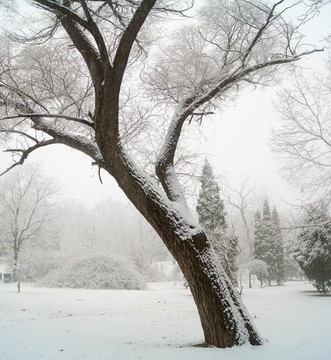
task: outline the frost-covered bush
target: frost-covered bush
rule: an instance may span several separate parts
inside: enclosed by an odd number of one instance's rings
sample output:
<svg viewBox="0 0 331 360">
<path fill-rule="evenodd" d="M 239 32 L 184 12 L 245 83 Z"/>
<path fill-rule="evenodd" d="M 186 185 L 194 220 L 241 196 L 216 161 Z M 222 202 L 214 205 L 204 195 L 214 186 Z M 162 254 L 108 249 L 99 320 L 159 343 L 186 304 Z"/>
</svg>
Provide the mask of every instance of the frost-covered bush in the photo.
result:
<svg viewBox="0 0 331 360">
<path fill-rule="evenodd" d="M 136 290 L 145 288 L 145 283 L 142 276 L 127 260 L 120 258 L 112 257 L 104 255 L 94 255 L 91 256 L 80 258 L 75 261 L 70 265 L 62 269 L 50 273 L 39 281 L 38 285 L 42 286 L 55 287 L 83 288 L 94 289 L 134 289 Z"/>
</svg>

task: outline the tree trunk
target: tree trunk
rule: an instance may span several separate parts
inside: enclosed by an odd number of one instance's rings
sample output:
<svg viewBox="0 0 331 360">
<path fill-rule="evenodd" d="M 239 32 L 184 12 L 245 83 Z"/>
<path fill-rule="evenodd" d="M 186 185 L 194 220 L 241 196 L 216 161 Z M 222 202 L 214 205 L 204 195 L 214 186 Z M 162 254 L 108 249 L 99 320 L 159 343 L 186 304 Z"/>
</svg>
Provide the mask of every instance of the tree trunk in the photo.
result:
<svg viewBox="0 0 331 360">
<path fill-rule="evenodd" d="M 130 200 L 157 232 L 168 249 L 177 261 L 187 280 L 196 304 L 204 333 L 206 344 L 218 347 L 229 347 L 249 342 L 253 345 L 258 345 L 262 343 L 261 339 L 236 290 L 225 273 L 206 235 L 199 226 L 195 227 L 187 220 L 186 211 L 182 209 L 180 204 L 170 201 L 160 194 L 159 190 L 140 173 L 123 153 L 114 159 L 122 159 L 112 165 L 111 172 L 122 189 Z M 109 154 L 109 148 L 102 154 L 106 160 L 110 154 L 109 161 L 114 160 L 113 153 Z"/>
<path fill-rule="evenodd" d="M 205 343 L 219 347 L 229 347 L 249 342 L 253 345 L 257 345 L 261 344 L 261 340 L 253 325 L 236 289 L 233 287 L 231 282 L 222 267 L 214 251 L 210 245 L 204 234 L 199 234 L 198 247 L 195 239 L 190 243 L 185 243 L 185 249 L 177 255 L 177 260 L 188 282 L 198 310 L 205 338 Z"/>
<path fill-rule="evenodd" d="M 17 247 L 15 246 L 14 247 L 13 267 L 13 277 L 12 281 L 15 282 L 17 282 L 19 278 L 18 265 L 18 258 L 19 252 Z"/>
<path fill-rule="evenodd" d="M 252 288 L 252 279 L 251 281 L 252 276 L 252 272 L 250 270 L 249 275 L 249 288 Z"/>
<path fill-rule="evenodd" d="M 13 261 L 14 259 L 13 268 L 13 277 L 12 281 L 15 282 L 17 282 L 17 287 L 18 293 L 20 293 L 21 287 L 21 274 L 18 262 L 19 252 L 19 247 L 17 246 L 15 241 L 14 252 L 14 256 Z"/>
</svg>

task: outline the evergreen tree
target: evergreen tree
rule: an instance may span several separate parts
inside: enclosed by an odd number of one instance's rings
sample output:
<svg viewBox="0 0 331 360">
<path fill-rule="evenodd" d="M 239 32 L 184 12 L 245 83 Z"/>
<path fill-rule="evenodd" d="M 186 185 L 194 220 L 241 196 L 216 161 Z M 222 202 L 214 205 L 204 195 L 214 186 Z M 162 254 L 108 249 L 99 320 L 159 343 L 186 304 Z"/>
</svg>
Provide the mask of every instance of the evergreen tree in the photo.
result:
<svg viewBox="0 0 331 360">
<path fill-rule="evenodd" d="M 202 174 L 200 178 L 201 188 L 196 208 L 198 214 L 199 222 L 206 232 L 216 252 L 220 258 L 223 266 L 229 277 L 233 283 L 236 283 L 236 276 L 237 270 L 236 259 L 238 255 L 238 238 L 233 235 L 229 235 L 227 231 L 227 225 L 225 217 L 224 203 L 219 194 L 219 187 L 214 175 L 212 168 L 207 159 L 206 159 L 202 170 Z"/>
<path fill-rule="evenodd" d="M 257 210 L 255 214 L 254 223 L 254 256 L 255 260 L 259 260 L 263 261 L 265 253 L 266 253 L 266 246 L 264 241 L 263 230 L 263 226 L 261 214 L 259 210 Z M 262 286 L 263 283 L 265 279 L 267 272 L 257 272 L 256 274 Z"/>
<path fill-rule="evenodd" d="M 207 159 L 205 159 L 204 165 L 202 169 L 202 174 L 200 178 L 201 185 L 201 189 L 199 195 L 198 202 L 196 208 L 199 218 L 199 222 L 204 228 L 208 232 L 215 235 L 223 235 L 227 226 L 225 218 L 224 205 L 223 201 L 220 198 L 219 191 L 219 187 L 217 182 L 214 176 L 212 168 Z"/>
<path fill-rule="evenodd" d="M 266 251 L 262 260 L 266 262 L 268 266 L 268 283 L 270 287 L 272 282 L 272 281 L 276 276 L 275 266 L 276 262 L 275 255 L 275 247 L 273 227 L 270 208 L 268 200 L 266 199 L 263 205 L 263 218 L 262 216 L 263 233 Z"/>
<path fill-rule="evenodd" d="M 317 290 L 323 293 L 326 293 L 331 290 L 331 219 L 326 208 L 322 206 L 317 207 L 310 207 L 309 211 L 304 220 L 304 229 L 298 237 L 298 245 L 295 251 L 294 257 L 298 262 L 308 279 L 312 281 Z"/>
<path fill-rule="evenodd" d="M 267 280 L 269 285 L 269 287 L 274 280 L 279 285 L 283 283 L 284 279 L 284 252 L 280 228 L 279 217 L 276 209 L 274 208 L 272 215 L 271 213 L 269 203 L 267 199 L 264 202 L 263 207 L 262 218 L 258 210 L 255 216 L 254 248 L 254 256 L 256 260 L 262 260 L 267 264 L 268 270 Z"/>
<path fill-rule="evenodd" d="M 234 277 L 234 283 L 237 284 L 237 276 L 236 276 L 238 272 L 237 258 L 239 254 L 239 241 L 238 237 L 234 234 L 233 234 L 228 237 L 227 245 L 227 251 L 226 251 L 228 263 L 230 268 L 230 270 Z"/>
<path fill-rule="evenodd" d="M 280 228 L 280 222 L 277 210 L 274 206 L 272 213 L 273 233 L 273 238 L 274 248 L 273 246 L 274 254 L 274 271 L 275 279 L 278 285 L 282 285 L 285 280 L 285 263 L 284 248 L 281 229 Z"/>
<path fill-rule="evenodd" d="M 264 256 L 265 250 L 266 252 L 265 247 L 263 233 L 262 219 L 261 214 L 259 210 L 257 210 L 255 214 L 254 223 L 254 256 L 256 259 L 260 259 Z"/>
</svg>

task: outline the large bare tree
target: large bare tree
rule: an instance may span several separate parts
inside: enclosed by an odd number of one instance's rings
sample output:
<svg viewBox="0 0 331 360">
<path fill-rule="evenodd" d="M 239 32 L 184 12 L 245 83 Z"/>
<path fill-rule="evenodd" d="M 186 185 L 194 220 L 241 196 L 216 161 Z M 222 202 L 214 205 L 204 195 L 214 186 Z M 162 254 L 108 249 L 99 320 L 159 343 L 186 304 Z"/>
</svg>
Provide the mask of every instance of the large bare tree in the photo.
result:
<svg viewBox="0 0 331 360">
<path fill-rule="evenodd" d="M 185 123 L 201 122 L 229 94 L 234 93 L 241 85 L 270 82 L 279 66 L 293 63 L 302 57 L 315 51 L 312 47 L 301 46 L 298 25 L 284 20 L 284 13 L 295 6 L 293 2 L 281 0 L 274 3 L 260 1 L 234 0 L 209 1 L 197 10 L 190 1 L 144 0 L 139 1 L 123 0 L 32 0 L 39 9 L 44 26 L 30 38 L 29 44 L 39 42 L 39 46 L 20 45 L 14 49 L 4 47 L 1 56 L 0 101 L 7 113 L 1 123 L 7 145 L 14 138 L 17 146 L 8 145 L 14 155 L 14 162 L 6 171 L 24 162 L 31 152 L 51 144 L 62 144 L 78 150 L 92 158 L 94 164 L 113 176 L 128 198 L 154 228 L 177 261 L 187 280 L 199 312 L 206 343 L 219 347 L 227 347 L 248 342 L 258 346 L 262 341 L 249 315 L 219 262 L 204 231 L 191 215 L 176 173 L 176 154 Z M 131 128 L 138 126 L 139 137 L 149 151 L 148 162 L 151 158 L 150 151 L 155 150 L 153 157 L 155 169 L 150 177 L 145 171 L 144 153 L 135 146 L 138 139 L 132 139 Z M 169 29 L 164 29 L 163 37 L 156 36 L 165 21 L 176 17 L 186 18 L 187 25 L 171 35 Z M 154 128 L 166 130 L 158 136 Z M 35 57 L 28 56 L 33 49 L 37 52 Z M 46 70 L 45 56 L 49 62 Z M 305 22 L 301 16 L 299 23 Z"/>
</svg>

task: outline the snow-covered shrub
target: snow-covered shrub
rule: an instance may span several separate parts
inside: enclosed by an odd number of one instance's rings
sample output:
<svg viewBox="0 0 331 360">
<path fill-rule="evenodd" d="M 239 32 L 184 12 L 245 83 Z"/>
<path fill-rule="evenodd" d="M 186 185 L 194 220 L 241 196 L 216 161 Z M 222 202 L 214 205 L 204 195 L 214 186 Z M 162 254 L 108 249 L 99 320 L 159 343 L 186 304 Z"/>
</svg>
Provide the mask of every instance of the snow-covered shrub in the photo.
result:
<svg viewBox="0 0 331 360">
<path fill-rule="evenodd" d="M 103 255 L 94 255 L 77 259 L 70 265 L 62 269 L 50 273 L 39 281 L 38 285 L 42 286 L 55 287 L 83 288 L 94 289 L 134 289 L 136 290 L 145 288 L 145 283 L 141 274 L 127 260 L 120 258 Z"/>
</svg>

